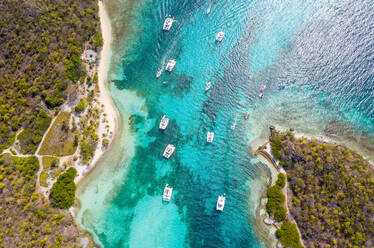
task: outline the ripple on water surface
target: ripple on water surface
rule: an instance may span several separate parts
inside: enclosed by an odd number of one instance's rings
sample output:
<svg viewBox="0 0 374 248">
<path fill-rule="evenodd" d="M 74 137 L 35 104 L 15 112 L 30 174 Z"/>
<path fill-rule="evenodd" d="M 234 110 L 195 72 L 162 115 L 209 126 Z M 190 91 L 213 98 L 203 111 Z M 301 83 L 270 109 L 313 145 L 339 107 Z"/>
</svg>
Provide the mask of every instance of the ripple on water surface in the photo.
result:
<svg viewBox="0 0 374 248">
<path fill-rule="evenodd" d="M 83 202 L 77 218 L 81 225 L 93 233 L 97 241 L 108 247 L 257 247 L 263 246 L 254 233 L 252 222 L 259 195 L 268 175 L 262 164 L 250 156 L 248 146 L 258 145 L 267 138 L 269 124 L 294 128 L 299 131 L 315 135 L 331 136 L 362 145 L 374 155 L 374 74 L 373 8 L 370 1 L 304 1 L 300 0 L 264 1 L 198 1 L 149 1 L 137 2 L 132 11 L 111 13 L 116 25 L 131 16 L 131 27 L 126 36 L 116 32 L 111 75 L 112 82 L 111 93 L 125 121 L 123 130 L 113 150 L 79 190 L 78 196 Z M 172 202 L 166 206 L 161 203 L 162 190 L 167 182 L 174 188 Z M 159 81 L 155 77 L 156 72 L 165 66 L 169 58 L 175 58 L 177 63 L 173 73 L 163 73 Z M 159 30 L 166 14 L 172 14 L 177 20 L 168 34 Z M 224 192 L 228 195 L 225 210 L 220 215 L 215 211 L 216 197 Z M 170 160 L 162 159 L 162 152 L 167 144 L 175 144 L 177 149 Z M 170 117 L 170 124 L 165 132 L 158 131 L 158 123 L 163 113 Z M 225 39 L 220 44 L 214 41 L 215 34 L 220 30 L 225 32 Z M 206 144 L 207 131 L 215 131 L 215 138 L 212 144 Z M 260 100 L 258 96 L 263 85 L 267 85 L 264 99 Z M 210 92 L 203 92 L 206 81 L 212 81 Z M 249 120 L 242 119 L 245 112 L 250 114 Z M 205 11 L 210 4 L 211 11 L 208 16 Z M 280 83 L 286 86 L 284 90 L 279 90 Z M 235 131 L 229 127 L 236 122 Z M 117 4 L 125 0 L 111 0 Z"/>
</svg>

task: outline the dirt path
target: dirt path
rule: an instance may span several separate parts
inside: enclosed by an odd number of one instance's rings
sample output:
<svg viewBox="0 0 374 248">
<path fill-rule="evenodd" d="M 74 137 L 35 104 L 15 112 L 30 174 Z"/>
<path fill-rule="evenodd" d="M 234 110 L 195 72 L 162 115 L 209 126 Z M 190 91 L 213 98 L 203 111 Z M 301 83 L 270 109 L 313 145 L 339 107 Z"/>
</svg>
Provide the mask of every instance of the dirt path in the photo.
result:
<svg viewBox="0 0 374 248">
<path fill-rule="evenodd" d="M 288 192 L 287 194 L 288 188 L 288 182 L 286 178 L 285 187 L 282 188 L 282 192 L 285 197 L 285 205 L 287 213 L 287 215 L 286 219 L 290 222 L 295 224 L 300 237 L 300 241 L 303 246 L 305 247 L 302 237 L 301 232 L 295 220 L 291 214 L 290 213 L 288 205 Z M 260 155 L 266 159 L 267 161 L 273 165 L 277 172 L 277 174 L 282 173 L 284 173 L 287 178 L 287 174 L 285 170 L 279 167 L 278 162 L 274 162 L 276 161 L 272 154 L 267 151 L 268 149 L 264 150 L 258 150 L 255 152 L 255 156 Z M 280 228 L 276 225 L 273 225 L 277 228 Z M 271 152 L 271 147 L 270 150 Z"/>
</svg>

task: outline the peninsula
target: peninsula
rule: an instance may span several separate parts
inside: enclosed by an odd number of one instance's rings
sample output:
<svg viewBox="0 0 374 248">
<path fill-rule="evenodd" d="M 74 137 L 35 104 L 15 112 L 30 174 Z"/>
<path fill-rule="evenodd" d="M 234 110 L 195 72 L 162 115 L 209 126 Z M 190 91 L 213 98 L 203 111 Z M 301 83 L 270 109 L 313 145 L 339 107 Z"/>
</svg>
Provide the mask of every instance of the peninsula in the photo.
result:
<svg viewBox="0 0 374 248">
<path fill-rule="evenodd" d="M 267 193 L 268 201 L 266 208 L 270 216 L 270 224 L 273 220 L 279 228 L 276 233 L 282 245 L 289 247 L 303 247 L 298 239 L 301 233 L 302 243 L 307 247 L 372 247 L 374 243 L 374 171 L 372 165 L 361 156 L 345 146 L 332 144 L 303 137 L 298 138 L 291 132 L 280 132 L 271 128 L 271 135 L 269 139 L 270 151 L 267 145 L 259 147 L 258 154 L 262 154 L 266 158 L 272 157 L 271 163 L 279 170 L 286 173 L 287 183 L 283 180 L 284 175 L 280 174 L 276 184 L 268 189 Z M 281 188 L 286 186 L 285 195 L 281 193 Z M 287 208 L 288 215 L 283 208 Z"/>
</svg>

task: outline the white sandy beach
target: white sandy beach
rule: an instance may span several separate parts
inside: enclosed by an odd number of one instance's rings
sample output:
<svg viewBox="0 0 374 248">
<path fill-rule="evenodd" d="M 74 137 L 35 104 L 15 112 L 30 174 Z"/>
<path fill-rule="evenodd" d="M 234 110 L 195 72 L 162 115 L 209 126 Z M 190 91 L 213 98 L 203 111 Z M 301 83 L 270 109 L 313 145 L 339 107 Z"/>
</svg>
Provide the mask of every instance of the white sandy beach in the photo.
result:
<svg viewBox="0 0 374 248">
<path fill-rule="evenodd" d="M 118 126 L 119 114 L 112 100 L 106 87 L 107 78 L 110 61 L 111 54 L 110 53 L 111 33 L 111 29 L 110 22 L 102 1 L 99 1 L 99 13 L 101 25 L 101 29 L 103 41 L 103 47 L 99 57 L 100 57 L 98 72 L 98 81 L 100 92 L 97 97 L 99 101 L 99 103 L 104 105 L 103 110 L 103 115 L 105 112 L 106 116 L 107 123 L 103 123 L 101 118 L 100 124 L 98 128 L 98 133 L 99 137 L 102 137 L 102 134 L 107 132 L 105 126 L 109 124 L 109 132 L 113 133 L 107 137 L 110 141 L 110 145 L 106 149 L 102 147 L 101 141 L 98 143 L 96 151 L 94 156 L 88 166 L 82 165 L 74 166 L 77 170 L 78 174 L 75 180 L 76 184 L 80 182 L 90 170 L 92 170 L 108 149 L 117 133 Z"/>
</svg>

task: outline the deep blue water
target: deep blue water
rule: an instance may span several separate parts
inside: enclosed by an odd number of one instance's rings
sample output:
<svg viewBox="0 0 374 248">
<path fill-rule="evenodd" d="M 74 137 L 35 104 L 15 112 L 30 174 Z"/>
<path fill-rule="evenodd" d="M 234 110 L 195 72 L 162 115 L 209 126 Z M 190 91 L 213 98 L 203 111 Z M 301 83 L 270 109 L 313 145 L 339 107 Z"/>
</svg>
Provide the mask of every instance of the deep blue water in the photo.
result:
<svg viewBox="0 0 374 248">
<path fill-rule="evenodd" d="M 262 247 L 264 243 L 256 237 L 253 222 L 256 205 L 253 201 L 260 192 L 255 188 L 262 187 L 260 178 L 266 175 L 266 167 L 250 155 L 250 148 L 266 140 L 269 124 L 285 128 L 293 127 L 299 132 L 317 136 L 324 136 L 353 147 L 370 157 L 374 152 L 374 7 L 373 1 L 310 1 L 296 0 L 260 1 L 256 0 L 214 1 L 151 1 L 107 0 L 105 3 L 112 21 L 113 34 L 111 80 L 110 92 L 123 118 L 123 130 L 111 153 L 79 189 L 78 196 L 83 203 L 77 220 L 83 227 L 93 233 L 96 241 L 107 247 Z M 156 72 L 165 66 L 169 58 L 176 58 L 176 67 L 172 73 L 163 73 L 160 79 L 155 78 Z M 166 205 L 161 202 L 162 190 L 167 182 L 174 188 L 171 204 Z M 225 210 L 220 215 L 214 209 L 218 195 L 225 192 L 227 196 Z M 177 21 L 168 33 L 162 32 L 162 24 L 167 14 L 174 16 Z M 176 151 L 170 160 L 162 159 L 162 153 L 167 144 L 176 144 Z M 165 132 L 158 131 L 158 123 L 164 113 L 172 120 Z M 215 131 L 214 143 L 207 145 L 205 140 L 207 131 Z M 221 43 L 215 42 L 215 33 L 225 31 L 225 37 Z M 206 81 L 212 81 L 212 87 L 207 94 L 204 90 Z M 260 87 L 266 85 L 263 100 L 259 99 Z M 243 118 L 244 112 L 250 112 L 249 121 Z M 229 128 L 236 119 L 237 123 L 235 131 Z M 211 12 L 206 14 L 207 7 L 211 5 Z M 285 85 L 285 90 L 279 90 L 279 85 Z"/>
</svg>

